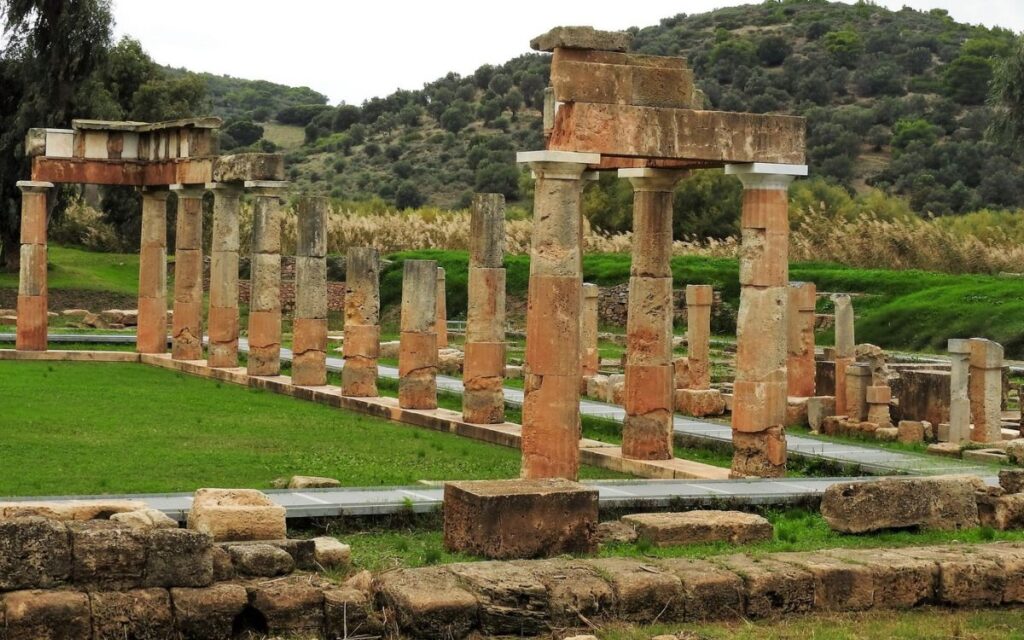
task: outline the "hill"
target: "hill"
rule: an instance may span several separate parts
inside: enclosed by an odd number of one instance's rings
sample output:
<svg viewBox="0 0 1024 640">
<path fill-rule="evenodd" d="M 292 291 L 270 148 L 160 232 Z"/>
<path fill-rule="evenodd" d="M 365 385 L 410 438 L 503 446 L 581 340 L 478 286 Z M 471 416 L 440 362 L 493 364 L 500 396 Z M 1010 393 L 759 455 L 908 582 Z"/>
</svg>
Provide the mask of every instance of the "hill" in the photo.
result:
<svg viewBox="0 0 1024 640">
<path fill-rule="evenodd" d="M 666 18 L 659 25 L 633 29 L 636 52 L 686 57 L 713 110 L 791 113 L 808 118 L 808 157 L 812 175 L 859 193 L 874 187 L 907 198 L 914 212 L 948 215 L 986 208 L 1014 208 L 1024 205 L 1024 181 L 1019 152 L 984 137 L 991 118 L 985 101 L 994 65 L 1011 51 L 1013 32 L 957 23 L 944 11 L 889 10 L 864 2 L 855 5 L 809 0 L 785 0 Z M 274 120 L 266 136 L 287 142 L 290 179 L 348 201 L 379 199 L 405 207 L 427 204 L 446 208 L 465 206 L 472 191 L 500 191 L 512 200 L 529 200 L 529 183 L 514 164 L 514 151 L 541 148 L 541 100 L 549 69 L 548 55 L 528 54 L 498 66 L 485 65 L 466 78 L 452 73 L 413 91 L 401 91 L 356 105 L 328 106 L 318 93 L 273 85 L 207 77 L 216 111 L 231 119 Z M 732 231 L 734 188 L 713 176 L 677 199 L 677 210 L 691 221 L 678 231 L 722 236 Z M 588 210 L 597 225 L 616 230 L 628 225 L 628 192 L 608 178 L 588 194 Z M 269 99 L 247 109 L 247 100 L 262 94 Z M 303 127 L 302 145 L 297 145 L 297 127 Z"/>
</svg>

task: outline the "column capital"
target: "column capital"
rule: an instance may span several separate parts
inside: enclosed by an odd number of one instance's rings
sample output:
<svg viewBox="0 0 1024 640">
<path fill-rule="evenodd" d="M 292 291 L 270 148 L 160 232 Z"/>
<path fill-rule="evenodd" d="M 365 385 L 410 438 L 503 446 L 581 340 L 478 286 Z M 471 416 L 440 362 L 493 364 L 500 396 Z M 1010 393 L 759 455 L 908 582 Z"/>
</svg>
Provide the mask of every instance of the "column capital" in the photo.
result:
<svg viewBox="0 0 1024 640">
<path fill-rule="evenodd" d="M 290 185 L 289 181 L 277 181 L 255 180 L 253 181 L 245 181 L 244 184 L 245 189 L 251 191 L 255 196 L 274 197 L 282 197 Z"/>
<path fill-rule="evenodd" d="M 595 284 L 591 283 L 582 283 L 582 294 L 584 298 L 599 298 L 599 286 Z"/>
<path fill-rule="evenodd" d="M 971 354 L 971 348 L 969 339 L 961 339 L 953 338 L 947 340 L 947 351 L 952 354 L 967 356 Z"/>
<path fill-rule="evenodd" d="M 141 186 L 138 190 L 144 198 L 159 200 L 164 201 L 170 196 L 170 190 L 165 187 Z"/>
<path fill-rule="evenodd" d="M 528 163 L 536 178 L 572 180 L 583 179 L 588 166 L 600 163 L 600 155 L 592 153 L 582 153 L 562 151 L 548 151 L 517 152 L 517 163 Z"/>
<path fill-rule="evenodd" d="M 17 181 L 16 186 L 24 193 L 44 193 L 49 191 L 47 190 L 54 188 L 54 184 L 49 182 L 35 181 Z"/>
<path fill-rule="evenodd" d="M 674 190 L 679 181 L 690 174 L 690 170 L 641 167 L 643 168 L 620 168 L 617 173 L 618 177 L 629 180 L 635 192 L 669 192 Z"/>
<path fill-rule="evenodd" d="M 204 196 L 206 189 L 204 185 L 198 184 L 171 184 L 169 187 L 170 191 L 174 191 L 179 198 L 193 198 L 200 199 Z"/>
<path fill-rule="evenodd" d="M 797 165 L 766 163 L 756 163 L 730 164 L 725 165 L 725 175 L 734 175 L 740 179 L 745 189 L 766 189 L 785 190 L 795 177 L 808 175 L 807 165 Z"/>
</svg>

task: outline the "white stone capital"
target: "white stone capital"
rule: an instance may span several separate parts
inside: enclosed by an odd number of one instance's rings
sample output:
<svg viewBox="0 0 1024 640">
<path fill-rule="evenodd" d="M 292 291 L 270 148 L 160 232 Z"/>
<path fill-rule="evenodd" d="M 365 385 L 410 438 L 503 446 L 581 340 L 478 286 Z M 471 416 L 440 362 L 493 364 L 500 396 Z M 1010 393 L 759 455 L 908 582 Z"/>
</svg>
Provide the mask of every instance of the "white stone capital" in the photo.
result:
<svg viewBox="0 0 1024 640">
<path fill-rule="evenodd" d="M 241 185 L 237 183 L 225 182 L 210 182 L 205 184 L 206 189 L 218 193 L 215 195 L 241 195 L 243 189 Z"/>
<path fill-rule="evenodd" d="M 618 177 L 629 180 L 635 192 L 651 191 L 656 192 L 664 192 L 673 191 L 680 180 L 689 175 L 689 171 L 684 169 L 672 169 L 644 167 L 642 168 L 620 168 L 617 173 Z"/>
<path fill-rule="evenodd" d="M 290 184 L 288 181 L 272 181 L 259 180 L 255 181 L 245 181 L 244 184 L 245 189 L 251 191 L 253 195 L 267 197 L 282 197 L 285 193 Z"/>
<path fill-rule="evenodd" d="M 590 165 L 598 164 L 600 160 L 600 154 L 544 150 L 544 151 L 517 152 L 517 163 L 525 163 L 530 165 L 534 179 L 552 179 L 573 180 L 590 179 L 583 176 Z"/>
<path fill-rule="evenodd" d="M 951 354 L 955 354 L 965 356 L 969 356 L 971 349 L 969 339 L 957 339 L 948 339 L 947 344 L 947 351 Z"/>
<path fill-rule="evenodd" d="M 734 175 L 740 179 L 746 189 L 769 189 L 786 190 L 795 177 L 808 175 L 807 165 L 796 165 L 754 162 L 743 164 L 726 164 L 725 169 L 726 175 Z"/>
<path fill-rule="evenodd" d="M 16 186 L 24 193 L 44 193 L 53 188 L 54 188 L 54 184 L 49 182 L 35 181 L 17 181 Z"/>
<path fill-rule="evenodd" d="M 200 184 L 171 184 L 169 187 L 170 190 L 176 193 L 179 198 L 202 198 L 206 191 L 205 186 Z"/>
</svg>

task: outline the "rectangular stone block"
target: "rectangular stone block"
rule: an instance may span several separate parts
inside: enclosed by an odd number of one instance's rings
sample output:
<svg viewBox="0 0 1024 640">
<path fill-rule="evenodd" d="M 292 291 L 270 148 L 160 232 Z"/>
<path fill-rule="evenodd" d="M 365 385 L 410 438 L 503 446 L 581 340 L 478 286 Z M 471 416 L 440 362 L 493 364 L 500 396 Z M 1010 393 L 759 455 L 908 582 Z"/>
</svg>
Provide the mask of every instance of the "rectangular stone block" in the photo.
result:
<svg viewBox="0 0 1024 640">
<path fill-rule="evenodd" d="M 293 322 L 293 350 L 296 355 L 309 351 L 326 352 L 328 327 L 326 318 L 310 318 L 296 317 Z"/>
<path fill-rule="evenodd" d="M 779 233 L 757 229 L 742 229 L 741 234 L 740 261 L 740 284 L 757 287 L 774 287 L 785 286 L 788 279 L 788 232 Z"/>
<path fill-rule="evenodd" d="M 399 373 L 400 377 L 420 369 L 437 366 L 437 352 L 436 335 L 432 333 L 400 332 Z"/>
<path fill-rule="evenodd" d="M 174 297 L 175 302 L 192 303 L 201 303 L 203 298 L 203 258 L 200 250 L 186 249 L 176 249 L 174 275 L 175 276 Z"/>
<path fill-rule="evenodd" d="M 598 513 L 598 496 L 596 490 L 567 480 L 523 480 L 451 482 L 445 484 L 444 509 L 444 541 L 447 549 L 497 559 L 548 557 L 565 553 L 589 553 L 596 549 L 595 533 Z"/>
<path fill-rule="evenodd" d="M 622 517 L 622 521 L 635 527 L 639 535 L 648 539 L 657 546 L 663 547 L 690 544 L 725 542 L 732 544 L 747 544 L 772 540 L 774 532 L 771 523 L 761 516 L 735 511 L 698 510 L 689 512 L 631 514 Z"/>
<path fill-rule="evenodd" d="M 736 380 L 764 381 L 781 374 L 780 382 L 786 382 L 785 367 L 787 355 L 786 326 L 788 299 L 788 286 L 765 288 L 746 287 L 742 291 L 737 320 Z"/>
<path fill-rule="evenodd" d="M 684 69 L 622 64 L 612 64 L 560 59 L 557 53 L 552 61 L 551 82 L 557 102 L 581 102 L 615 104 L 630 104 L 649 107 L 690 108 L 693 91 L 693 71 Z"/>
<path fill-rule="evenodd" d="M 151 530 L 146 541 L 146 557 L 144 587 L 206 587 L 214 582 L 214 555 L 211 535 L 186 529 L 167 528 Z"/>
<path fill-rule="evenodd" d="M 283 154 L 252 153 L 218 156 L 214 162 L 212 176 L 214 182 L 276 181 L 285 181 L 284 162 Z"/>
<path fill-rule="evenodd" d="M 577 370 L 569 375 L 537 375 L 531 372 L 524 379 L 524 399 L 522 417 L 522 430 L 523 474 L 525 478 L 546 478 L 559 477 L 575 479 L 578 474 L 580 426 L 578 401 L 579 393 L 579 376 Z"/>
<path fill-rule="evenodd" d="M 237 252 L 221 251 L 216 251 L 211 254 L 209 297 L 211 306 L 230 308 L 238 307 L 239 296 L 238 291 L 238 281 L 239 259 Z"/>
<path fill-rule="evenodd" d="M 504 230 L 505 214 L 505 203 L 504 196 L 500 194 L 474 194 L 471 211 L 469 243 L 470 267 L 485 268 L 501 268 L 504 260 L 505 234 Z"/>
<path fill-rule="evenodd" d="M 625 368 L 625 388 L 624 407 L 628 415 L 642 415 L 661 410 L 671 413 L 673 409 L 673 396 L 672 392 L 673 374 L 673 369 L 671 365 L 633 365 L 627 364 Z"/>
<path fill-rule="evenodd" d="M 91 617 L 88 593 L 76 591 L 53 590 L 55 591 L 17 591 L 5 594 L 2 600 L 6 621 L 5 638 L 9 640 L 72 639 L 92 639 Z"/>
<path fill-rule="evenodd" d="M 253 590 L 251 601 L 252 606 L 262 613 L 266 620 L 268 632 L 275 635 L 293 637 L 320 637 L 324 630 L 323 590 L 312 584 L 305 577 L 286 578 L 282 581 L 270 581 L 257 585 Z"/>
<path fill-rule="evenodd" d="M 299 198 L 297 209 L 297 223 L 296 256 L 301 257 L 307 257 L 324 258 L 327 253 L 327 236 L 326 229 L 329 206 L 329 200 L 324 197 L 307 197 Z"/>
<path fill-rule="evenodd" d="M 553 51 L 561 48 L 623 52 L 627 50 L 633 38 L 628 32 L 618 31 L 606 31 L 598 30 L 588 26 L 564 26 L 554 28 L 530 41 L 531 48 L 540 51 Z"/>
<path fill-rule="evenodd" d="M 144 638 L 154 640 L 170 640 L 178 637 L 174 625 L 169 592 L 165 589 L 135 589 L 128 591 L 94 591 L 89 596 L 94 640 L 120 640 L 126 638 Z"/>
<path fill-rule="evenodd" d="M 281 295 L 280 284 L 281 280 L 280 255 L 275 253 L 253 253 L 251 267 L 251 290 L 250 309 L 258 311 L 269 311 L 281 309 Z"/>
<path fill-rule="evenodd" d="M 397 625 L 408 634 L 414 637 L 443 639 L 448 638 L 461 638 L 479 625 L 479 605 L 477 599 L 447 567 L 429 567 L 420 569 L 400 569 L 382 574 L 379 579 L 379 598 L 394 613 Z"/>
<path fill-rule="evenodd" d="M 17 299 L 17 321 L 16 350 L 46 351 L 47 347 L 48 305 L 46 295 L 35 296 L 19 295 Z"/>
<path fill-rule="evenodd" d="M 286 538 L 285 509 L 275 504 L 265 495 L 258 491 L 243 489 L 201 489 L 196 492 L 188 517 L 188 528 L 206 534 L 218 541 L 276 540 Z"/>
<path fill-rule="evenodd" d="M 527 324 L 531 329 L 528 333 L 526 345 L 526 360 L 532 373 L 539 375 L 578 375 L 579 363 L 578 350 L 580 330 L 579 316 L 581 283 L 579 278 L 571 276 L 553 276 L 531 275 L 528 295 Z"/>
<path fill-rule="evenodd" d="M 681 600 L 683 619 L 687 621 L 708 621 L 738 618 L 743 614 L 742 592 L 743 584 L 742 579 L 734 573 L 704 560 L 673 558 L 656 560 L 658 567 L 678 577 L 681 581 Z"/>
<path fill-rule="evenodd" d="M 346 324 L 344 330 L 343 352 L 345 358 L 361 357 L 368 358 L 379 358 L 380 332 L 380 327 L 376 325 L 366 325 Z"/>
<path fill-rule="evenodd" d="M 231 638 L 234 620 L 244 609 L 248 603 L 246 588 L 238 584 L 223 583 L 204 588 L 179 588 L 171 589 L 175 623 L 182 636 L 189 638 Z"/>
<path fill-rule="evenodd" d="M 466 342 L 499 342 L 504 340 L 505 328 L 506 273 L 504 268 L 492 268 L 470 267 L 468 273 L 468 301 L 466 331 Z"/>
<path fill-rule="evenodd" d="M 714 291 L 712 285 L 687 285 L 685 291 L 686 307 L 703 306 L 709 306 L 713 304 Z"/>
<path fill-rule="evenodd" d="M 47 246 L 35 244 L 21 244 L 20 249 L 19 295 L 28 296 L 38 296 L 45 295 L 47 291 Z"/>
<path fill-rule="evenodd" d="M 227 342 L 233 342 L 237 340 L 239 333 L 239 318 L 238 309 L 234 307 L 219 307 L 211 305 L 209 311 L 209 324 L 208 331 L 212 349 L 213 344 L 223 344 Z"/>
<path fill-rule="evenodd" d="M 505 350 L 506 346 L 504 342 L 466 342 L 465 347 L 465 352 L 463 372 L 463 379 L 468 380 L 479 377 L 494 377 L 503 378 L 505 366 Z"/>
<path fill-rule="evenodd" d="M 602 558 L 587 562 L 606 577 L 614 592 L 616 602 L 612 611 L 615 618 L 622 621 L 638 623 L 648 623 L 658 620 L 672 621 L 680 619 L 683 615 L 680 596 L 681 580 L 671 572 L 661 570 L 657 565 L 626 558 Z"/>
<path fill-rule="evenodd" d="M 143 585 L 145 572 L 147 536 L 145 531 L 117 525 L 106 521 L 91 521 L 83 523 L 73 523 L 69 525 L 73 552 L 72 579 L 77 585 L 116 589 L 136 588 Z"/>
<path fill-rule="evenodd" d="M 872 386 L 868 386 L 866 392 L 866 401 L 870 404 L 888 404 L 892 398 L 891 387 L 879 385 L 874 385 Z"/>
<path fill-rule="evenodd" d="M 671 361 L 673 307 L 672 278 L 631 277 L 629 283 L 629 311 L 627 321 L 627 344 L 626 363 L 633 365 L 658 365 L 667 364 Z"/>
<path fill-rule="evenodd" d="M 787 400 L 786 381 L 754 382 L 738 380 L 734 382 L 732 412 L 732 426 L 734 430 L 744 432 L 759 432 L 773 426 L 784 426 L 786 414 Z"/>
<path fill-rule="evenodd" d="M 69 533 L 64 524 L 51 519 L 36 517 L 28 517 L 0 521 L 0 592 L 16 590 L 54 587 L 68 580 L 71 567 L 71 551 Z"/>
<path fill-rule="evenodd" d="M 746 615 L 751 618 L 769 618 L 783 614 L 807 613 L 813 608 L 815 596 L 814 576 L 809 572 L 791 565 L 766 558 L 755 560 L 745 555 L 732 555 L 723 557 L 713 558 L 713 562 L 740 575 L 744 581 L 745 605 Z"/>
<path fill-rule="evenodd" d="M 295 283 L 296 289 L 294 314 L 296 318 L 327 318 L 328 303 L 327 280 L 327 268 L 325 258 L 296 256 L 295 261 Z"/>
<path fill-rule="evenodd" d="M 978 338 L 973 338 L 969 340 L 970 346 L 970 366 L 975 368 L 986 369 L 1000 369 L 1003 365 L 1003 349 L 1001 344 L 989 340 Z"/>
<path fill-rule="evenodd" d="M 434 332 L 436 322 L 437 262 L 430 260 L 406 260 L 403 264 L 403 275 L 401 313 L 401 332 Z"/>
<path fill-rule="evenodd" d="M 811 574 L 814 578 L 814 608 L 821 611 L 862 611 L 874 607 L 874 590 L 875 580 L 871 567 L 849 561 L 822 553 L 783 553 L 774 555 L 772 559 L 787 563 Z"/>
</svg>

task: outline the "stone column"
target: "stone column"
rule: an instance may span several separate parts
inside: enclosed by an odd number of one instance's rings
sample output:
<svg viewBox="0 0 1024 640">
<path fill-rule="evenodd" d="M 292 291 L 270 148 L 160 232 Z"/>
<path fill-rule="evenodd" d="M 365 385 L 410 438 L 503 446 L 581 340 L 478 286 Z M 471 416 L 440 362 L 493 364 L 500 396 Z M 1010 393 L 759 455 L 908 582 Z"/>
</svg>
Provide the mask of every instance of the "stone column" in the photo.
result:
<svg viewBox="0 0 1024 640">
<path fill-rule="evenodd" d="M 167 233 L 166 202 L 170 192 L 165 189 L 156 189 L 145 187 L 142 191 L 142 214 L 140 256 L 140 269 L 138 295 L 137 352 L 148 354 L 165 353 L 167 348 Z"/>
<path fill-rule="evenodd" d="M 688 356 L 674 362 L 675 387 L 674 398 L 675 409 L 687 415 L 699 417 L 724 414 L 726 408 L 724 398 L 719 390 L 710 388 L 710 358 L 711 311 L 713 299 L 713 288 L 709 285 L 687 285 L 686 290 L 687 324 L 687 348 Z"/>
<path fill-rule="evenodd" d="M 26 351 L 45 351 L 47 347 L 48 323 L 47 246 L 47 198 L 54 185 L 48 182 L 20 181 L 16 183 L 22 193 L 20 237 L 20 268 L 17 304 L 16 349 Z"/>
<path fill-rule="evenodd" d="M 579 411 L 581 270 L 581 210 L 582 178 L 587 165 L 599 163 L 600 155 L 568 152 L 537 151 L 517 154 L 517 161 L 529 163 L 536 181 L 528 295 L 522 438 L 522 477 L 527 479 L 558 478 L 576 480 L 578 475 L 580 427 Z"/>
<path fill-rule="evenodd" d="M 447 329 L 446 292 L 446 274 L 444 268 L 438 266 L 436 280 L 436 325 L 437 345 L 438 349 L 449 347 Z"/>
<path fill-rule="evenodd" d="M 865 364 L 854 363 L 847 366 L 844 375 L 845 396 L 847 403 L 846 417 L 852 422 L 862 422 L 868 420 L 868 393 L 872 380 L 870 367 Z M 890 425 L 879 425 L 884 427 Z"/>
<path fill-rule="evenodd" d="M 348 249 L 346 256 L 346 288 L 344 304 L 344 334 L 343 353 L 345 362 L 342 374 L 342 395 L 353 397 L 377 397 L 377 360 L 379 356 L 379 281 L 380 261 L 377 249 L 370 247 L 353 247 Z"/>
<path fill-rule="evenodd" d="M 600 358 L 598 346 L 599 304 L 599 286 L 585 282 L 582 286 L 581 327 L 581 393 L 585 392 L 587 379 L 599 373 Z"/>
<path fill-rule="evenodd" d="M 326 261 L 327 245 L 326 227 L 328 200 L 323 197 L 304 197 L 298 201 L 298 215 L 295 281 L 296 285 L 293 327 L 293 340 L 292 383 L 301 386 L 321 386 L 327 384 L 326 354 L 327 348 L 328 314 L 327 269 Z"/>
<path fill-rule="evenodd" d="M 208 346 L 208 366 L 229 368 L 238 366 L 239 315 L 238 308 L 238 280 L 240 243 L 239 232 L 239 212 L 242 190 L 240 186 L 228 183 L 210 183 L 206 186 L 214 193 L 214 207 L 213 211 L 208 326 L 209 341 Z"/>
<path fill-rule="evenodd" d="M 432 260 L 406 260 L 403 265 L 403 276 L 400 328 L 399 375 L 399 407 L 410 409 L 437 409 L 436 388 L 437 361 L 436 311 L 437 263 Z"/>
<path fill-rule="evenodd" d="M 251 289 L 248 328 L 249 351 L 247 365 L 248 374 L 256 376 L 274 376 L 280 374 L 281 320 L 281 298 L 280 293 L 281 257 L 282 198 L 287 183 L 275 181 L 247 181 L 244 186 L 254 195 L 252 245 L 250 272 Z"/>
<path fill-rule="evenodd" d="M 791 282 L 789 286 L 788 305 L 788 325 L 787 392 L 789 396 L 802 397 L 811 397 L 815 395 L 815 383 L 816 369 L 814 353 L 815 345 L 814 332 L 815 318 L 816 287 L 814 283 L 798 282 Z"/>
<path fill-rule="evenodd" d="M 970 346 L 970 361 L 969 388 L 970 408 L 974 427 L 970 437 L 974 442 L 1002 442 L 1001 425 L 1003 348 L 1000 344 L 983 338 L 971 338 L 969 342 Z"/>
<path fill-rule="evenodd" d="M 504 197 L 500 194 L 477 194 L 474 198 L 471 213 L 470 251 L 468 274 L 468 303 L 464 367 L 463 420 L 470 423 L 493 424 L 504 422 L 504 404 L 503 388 L 505 360 L 505 292 L 506 272 L 503 266 L 504 242 Z"/>
<path fill-rule="evenodd" d="M 624 457 L 635 459 L 669 459 L 673 457 L 672 436 L 673 394 L 672 339 L 673 306 L 671 265 L 673 192 L 679 180 L 686 175 L 686 171 L 641 168 L 618 170 L 619 177 L 630 179 L 634 192 L 632 253 L 628 300 L 626 361 L 625 366 L 625 413 L 622 450 Z"/>
<path fill-rule="evenodd" d="M 848 367 L 855 362 L 854 314 L 851 299 L 848 294 L 837 294 L 831 297 L 834 305 L 835 350 L 834 363 L 835 389 L 835 407 L 836 415 L 848 415 L 848 402 L 846 396 L 846 389 L 845 376 Z"/>
<path fill-rule="evenodd" d="M 970 341 L 965 339 L 949 339 L 947 345 L 951 360 L 950 383 L 951 398 L 950 403 L 949 442 L 960 444 L 966 442 L 971 439 L 971 409 L 968 391 L 971 347 Z"/>
<path fill-rule="evenodd" d="M 171 190 L 175 192 L 178 198 L 176 229 L 174 298 L 172 329 L 172 358 L 176 360 L 198 360 L 202 358 L 202 342 L 203 338 L 202 319 L 203 289 L 202 222 L 202 201 L 205 188 L 193 185 L 171 185 Z"/>
<path fill-rule="evenodd" d="M 741 293 L 737 324 L 737 350 L 732 419 L 734 452 L 732 471 L 733 476 L 781 477 L 786 471 L 786 445 L 784 427 L 787 403 L 787 373 L 788 241 L 789 232 L 787 188 L 795 175 L 806 175 L 806 167 L 793 165 L 726 165 L 726 173 L 739 176 L 744 188 L 741 227 L 740 283 Z"/>
</svg>

